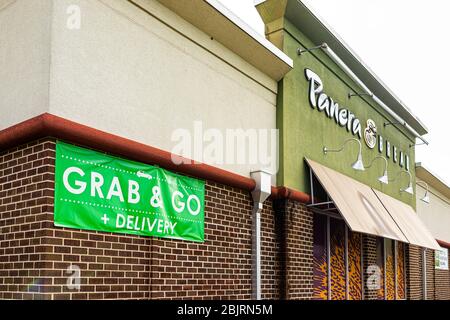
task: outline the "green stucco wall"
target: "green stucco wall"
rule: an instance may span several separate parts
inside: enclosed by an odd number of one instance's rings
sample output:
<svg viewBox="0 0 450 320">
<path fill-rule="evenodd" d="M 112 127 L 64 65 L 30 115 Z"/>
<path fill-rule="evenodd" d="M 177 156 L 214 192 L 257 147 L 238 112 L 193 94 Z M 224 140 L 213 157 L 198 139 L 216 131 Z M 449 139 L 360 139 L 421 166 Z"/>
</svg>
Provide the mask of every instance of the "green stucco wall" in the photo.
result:
<svg viewBox="0 0 450 320">
<path fill-rule="evenodd" d="M 320 50 L 298 56 L 296 48 L 303 47 L 310 48 L 318 45 L 311 42 L 288 21 L 284 21 L 284 31 L 283 51 L 294 60 L 294 69 L 288 73 L 279 85 L 279 91 L 277 115 L 277 125 L 280 130 L 280 163 L 278 177 L 278 184 L 309 193 L 309 170 L 303 159 L 309 158 L 351 177 L 415 207 L 415 196 L 399 191 L 408 185 L 409 179 L 408 174 L 402 174 L 396 181 L 384 186 L 376 179 L 383 174 L 385 163 L 380 159 L 375 162 L 373 167 L 363 172 L 352 170 L 351 165 L 356 159 L 359 146 L 352 142 L 347 145 L 343 152 L 324 155 L 323 150 L 324 146 L 332 149 L 339 148 L 346 139 L 356 137 L 339 125 L 332 119 L 328 118 L 325 113 L 312 108 L 309 103 L 309 83 L 305 76 L 305 68 L 309 68 L 321 77 L 324 87 L 324 92 L 341 106 L 347 108 L 360 119 L 363 136 L 367 120 L 371 119 L 375 121 L 379 133 L 394 146 L 410 157 L 410 171 L 415 183 L 414 166 L 415 162 L 413 142 L 415 138 L 403 128 L 392 126 L 383 127 L 383 123 L 394 120 L 369 97 L 348 97 L 349 93 L 362 91 L 325 53 Z M 362 138 L 364 164 L 368 166 L 372 159 L 379 155 L 378 146 L 374 149 L 369 149 Z M 388 168 L 389 178 L 393 180 L 402 169 L 398 163 L 394 163 L 391 155 Z M 385 156 L 385 151 L 381 154 Z"/>
</svg>

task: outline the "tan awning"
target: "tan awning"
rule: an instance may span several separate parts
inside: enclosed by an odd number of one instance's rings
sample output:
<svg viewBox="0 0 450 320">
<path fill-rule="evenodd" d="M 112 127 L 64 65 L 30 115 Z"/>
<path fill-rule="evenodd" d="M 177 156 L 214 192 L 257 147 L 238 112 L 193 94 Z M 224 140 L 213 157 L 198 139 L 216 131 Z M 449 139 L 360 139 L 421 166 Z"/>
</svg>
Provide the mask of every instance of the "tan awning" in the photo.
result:
<svg viewBox="0 0 450 320">
<path fill-rule="evenodd" d="M 319 164 L 311 160 L 305 159 L 317 178 L 330 197 L 352 231 L 374 235 L 404 242 L 409 242 L 386 209 L 369 186 L 363 184 L 351 178 Z"/>
<path fill-rule="evenodd" d="M 372 189 L 374 192 L 393 218 L 411 244 L 417 245 L 419 246 L 436 250 L 440 250 L 440 247 L 435 239 L 413 209 L 412 207 L 377 190 Z"/>
</svg>

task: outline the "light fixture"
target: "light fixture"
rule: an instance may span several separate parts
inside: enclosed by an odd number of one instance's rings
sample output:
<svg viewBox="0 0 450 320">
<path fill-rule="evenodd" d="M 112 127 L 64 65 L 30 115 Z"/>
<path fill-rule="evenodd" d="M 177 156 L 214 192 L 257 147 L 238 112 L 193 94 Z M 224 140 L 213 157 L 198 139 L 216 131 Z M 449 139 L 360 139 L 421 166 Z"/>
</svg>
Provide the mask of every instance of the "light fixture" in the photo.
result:
<svg viewBox="0 0 450 320">
<path fill-rule="evenodd" d="M 401 125 L 406 126 L 406 122 L 402 121 L 404 122 L 396 121 L 388 121 L 390 122 L 385 122 L 384 125 L 384 127 L 397 125 Z"/>
<path fill-rule="evenodd" d="M 430 203 L 429 191 L 429 187 L 428 184 L 422 181 L 416 181 L 416 184 L 424 184 L 426 188 L 426 190 L 425 194 L 420 200 L 428 204 Z"/>
<path fill-rule="evenodd" d="M 414 194 L 414 191 L 412 183 L 412 176 L 410 172 L 405 170 L 403 170 L 399 172 L 394 180 L 390 180 L 390 182 L 394 181 L 403 173 L 405 173 L 409 175 L 409 183 L 407 187 L 403 189 L 400 189 L 400 192 L 404 192 L 409 194 L 412 195 Z"/>
<path fill-rule="evenodd" d="M 297 53 L 300 57 L 303 53 L 308 53 L 312 51 L 314 51 L 320 49 L 326 49 L 327 47 L 327 46 L 324 42 L 323 44 L 310 48 L 302 49 L 304 48 L 299 48 L 297 49 Z"/>
<path fill-rule="evenodd" d="M 345 141 L 340 149 L 334 149 L 336 150 L 329 149 L 326 147 L 322 148 L 325 155 L 329 152 L 339 152 L 343 151 L 347 143 L 352 141 L 356 141 L 359 145 L 359 151 L 358 156 L 356 162 L 352 164 L 352 168 L 355 170 L 360 171 L 365 171 L 365 168 L 363 163 L 362 154 L 362 145 L 360 141 L 358 139 L 354 138 L 350 138 Z"/>
<path fill-rule="evenodd" d="M 359 97 L 364 96 L 368 96 L 373 97 L 373 94 L 371 93 L 349 93 L 348 96 L 349 100 L 350 99 L 353 97 L 357 96 Z"/>
<path fill-rule="evenodd" d="M 379 176 L 378 181 L 382 183 L 387 185 L 389 184 L 388 173 L 388 163 L 387 159 L 383 156 L 379 155 L 380 156 L 375 157 L 367 168 L 366 166 L 365 169 L 367 169 L 371 168 L 376 159 L 383 159 L 385 162 L 385 166 L 384 173 L 380 178 Z"/>
<path fill-rule="evenodd" d="M 407 193 L 411 195 L 415 194 L 414 193 L 413 187 L 411 182 L 410 182 L 407 188 L 400 190 L 403 192 Z"/>
</svg>

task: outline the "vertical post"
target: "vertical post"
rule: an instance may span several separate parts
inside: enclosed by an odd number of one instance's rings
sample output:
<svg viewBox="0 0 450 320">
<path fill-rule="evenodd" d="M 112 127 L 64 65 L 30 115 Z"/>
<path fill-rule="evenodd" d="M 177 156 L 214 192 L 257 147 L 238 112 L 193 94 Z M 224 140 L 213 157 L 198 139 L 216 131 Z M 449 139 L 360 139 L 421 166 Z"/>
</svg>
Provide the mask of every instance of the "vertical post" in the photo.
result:
<svg viewBox="0 0 450 320">
<path fill-rule="evenodd" d="M 407 300 L 408 294 L 407 280 L 406 279 L 407 275 L 406 258 L 406 244 L 403 244 L 403 279 L 405 294 L 404 299 Z"/>
<path fill-rule="evenodd" d="M 394 245 L 394 300 L 397 300 L 398 296 L 397 295 L 398 285 L 397 280 L 398 282 L 397 275 L 397 241 L 395 240 L 393 241 Z"/>
<path fill-rule="evenodd" d="M 331 256 L 330 249 L 331 251 L 330 236 L 330 218 L 331 217 L 327 216 L 327 270 L 328 290 L 328 300 L 331 300 Z"/>
<path fill-rule="evenodd" d="M 311 201 L 313 205 L 315 202 L 314 188 L 313 179 L 313 175 L 312 170 L 313 169 L 309 168 L 310 178 L 310 185 L 311 197 Z"/>
<path fill-rule="evenodd" d="M 252 192 L 252 196 L 254 203 L 252 213 L 252 300 L 261 300 L 261 213 L 264 201 L 271 195 L 271 174 L 264 171 L 251 172 L 251 177 L 255 180 L 256 186 Z"/>
<path fill-rule="evenodd" d="M 422 276 L 423 282 L 423 292 L 424 300 L 427 300 L 427 260 L 426 255 L 427 249 L 425 248 L 421 250 L 424 252 L 422 253 L 423 265 L 423 278 Z"/>
<path fill-rule="evenodd" d="M 346 285 L 346 300 L 349 300 L 349 274 L 348 255 L 348 228 L 346 224 L 345 227 L 345 279 Z"/>
<path fill-rule="evenodd" d="M 384 300 L 387 300 L 387 286 L 386 279 L 387 281 L 386 272 L 386 238 L 383 238 L 383 269 L 384 283 L 383 281 L 384 287 Z"/>
<path fill-rule="evenodd" d="M 360 269 L 361 271 L 361 285 L 362 283 L 361 291 L 362 289 L 361 295 L 363 301 L 365 298 L 365 291 L 366 285 L 364 279 L 364 273 L 365 275 L 364 268 L 364 249 L 363 240 L 363 236 L 361 233 L 360 238 L 360 245 L 361 263 Z"/>
</svg>

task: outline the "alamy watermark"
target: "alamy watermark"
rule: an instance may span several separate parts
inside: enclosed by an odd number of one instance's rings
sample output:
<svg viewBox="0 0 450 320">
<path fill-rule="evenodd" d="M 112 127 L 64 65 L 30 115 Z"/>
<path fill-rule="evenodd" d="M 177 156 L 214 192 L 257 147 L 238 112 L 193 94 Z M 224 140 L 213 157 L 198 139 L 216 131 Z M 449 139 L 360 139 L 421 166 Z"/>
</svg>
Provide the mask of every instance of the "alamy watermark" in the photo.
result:
<svg viewBox="0 0 450 320">
<path fill-rule="evenodd" d="M 366 285 L 369 290 L 379 290 L 381 287 L 381 279 L 382 273 L 380 267 L 377 265 L 371 265 L 367 267 L 367 272 L 368 276 Z"/>
<path fill-rule="evenodd" d="M 70 265 L 66 270 L 67 280 L 66 285 L 69 290 L 80 290 L 81 288 L 81 270 L 79 266 L 75 265 Z"/>
<path fill-rule="evenodd" d="M 256 169 L 268 169 L 274 174 L 278 171 L 279 137 L 278 129 L 244 129 L 240 128 L 230 129 L 205 128 L 201 121 L 194 121 L 192 129 L 182 128 L 174 130 L 171 137 L 171 141 L 175 144 L 172 149 L 172 162 L 178 165 L 183 164 L 191 164 L 206 163 L 212 165 L 246 165 Z"/>
<path fill-rule="evenodd" d="M 66 27 L 70 30 L 80 30 L 81 28 L 81 10 L 80 6 L 73 4 L 69 6 L 68 6 L 66 10 L 66 14 L 68 15 L 66 22 Z"/>
</svg>

